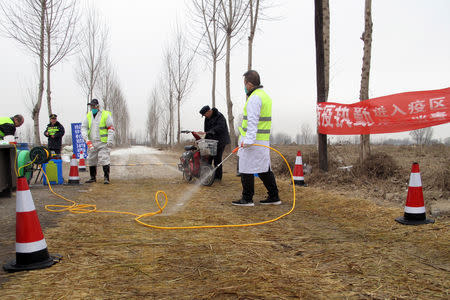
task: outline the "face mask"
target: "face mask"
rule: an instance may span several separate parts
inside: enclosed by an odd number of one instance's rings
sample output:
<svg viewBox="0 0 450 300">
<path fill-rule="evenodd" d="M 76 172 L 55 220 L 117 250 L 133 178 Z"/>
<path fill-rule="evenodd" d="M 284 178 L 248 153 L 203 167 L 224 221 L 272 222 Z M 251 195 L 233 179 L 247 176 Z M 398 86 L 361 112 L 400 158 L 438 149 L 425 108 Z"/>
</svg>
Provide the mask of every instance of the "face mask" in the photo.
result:
<svg viewBox="0 0 450 300">
<path fill-rule="evenodd" d="M 92 109 L 92 113 L 94 114 L 98 113 L 98 109 Z"/>
<path fill-rule="evenodd" d="M 245 85 L 244 88 L 245 94 L 249 93 L 248 92 L 247 88 L 246 87 Z"/>
</svg>

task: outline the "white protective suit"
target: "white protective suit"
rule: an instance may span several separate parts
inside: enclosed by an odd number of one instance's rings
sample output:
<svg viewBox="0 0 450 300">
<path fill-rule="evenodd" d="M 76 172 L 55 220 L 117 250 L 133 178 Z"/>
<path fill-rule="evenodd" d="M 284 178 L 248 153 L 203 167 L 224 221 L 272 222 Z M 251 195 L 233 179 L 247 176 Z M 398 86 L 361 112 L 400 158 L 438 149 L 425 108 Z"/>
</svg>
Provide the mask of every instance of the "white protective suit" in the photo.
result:
<svg viewBox="0 0 450 300">
<path fill-rule="evenodd" d="M 262 173 L 269 171 L 270 163 L 270 149 L 265 147 L 257 146 L 252 146 L 247 148 L 239 148 L 238 154 L 239 158 L 239 173 L 249 174 Z M 271 141 L 256 140 L 256 136 L 262 102 L 261 98 L 257 95 L 254 94 L 249 97 L 247 107 L 247 117 L 248 119 L 246 137 L 239 136 L 239 147 L 242 142 L 247 145 L 252 144 L 259 144 L 269 146 Z"/>
<path fill-rule="evenodd" d="M 99 126 L 101 119 L 102 110 L 99 110 L 94 119 L 93 115 L 92 116 L 92 120 L 90 134 L 88 137 L 89 125 L 87 117 L 85 119 L 82 124 L 81 130 L 83 138 L 86 142 L 91 141 L 93 145 L 92 149 L 88 150 L 88 155 L 87 160 L 89 166 L 95 166 L 99 165 L 104 166 L 110 164 L 110 150 L 113 144 L 114 138 L 114 127 L 113 120 L 111 115 L 108 116 L 106 120 L 106 126 L 108 129 L 108 142 L 106 143 L 101 142 L 100 137 L 100 131 Z M 90 110 L 88 114 L 92 114 Z"/>
</svg>

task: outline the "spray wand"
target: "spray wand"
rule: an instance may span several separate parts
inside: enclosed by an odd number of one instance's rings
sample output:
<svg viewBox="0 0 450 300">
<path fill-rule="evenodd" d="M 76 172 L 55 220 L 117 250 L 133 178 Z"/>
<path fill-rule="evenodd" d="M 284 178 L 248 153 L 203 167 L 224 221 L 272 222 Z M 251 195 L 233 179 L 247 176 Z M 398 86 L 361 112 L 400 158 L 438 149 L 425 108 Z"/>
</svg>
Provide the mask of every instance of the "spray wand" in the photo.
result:
<svg viewBox="0 0 450 300">
<path fill-rule="evenodd" d="M 232 151 L 226 158 L 222 160 L 222 162 L 215 167 L 211 172 L 213 172 L 219 167 L 226 161 L 234 154 L 238 151 L 240 147 L 239 146 L 234 149 Z"/>
</svg>

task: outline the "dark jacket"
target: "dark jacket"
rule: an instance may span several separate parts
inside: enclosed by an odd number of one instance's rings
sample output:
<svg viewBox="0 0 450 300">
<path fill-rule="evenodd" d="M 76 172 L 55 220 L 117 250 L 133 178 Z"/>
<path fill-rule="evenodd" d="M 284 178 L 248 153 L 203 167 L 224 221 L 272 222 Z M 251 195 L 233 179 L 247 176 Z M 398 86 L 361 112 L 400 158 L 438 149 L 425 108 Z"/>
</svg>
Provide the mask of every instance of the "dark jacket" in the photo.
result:
<svg viewBox="0 0 450 300">
<path fill-rule="evenodd" d="M 223 147 L 230 143 L 230 138 L 227 123 L 225 118 L 222 113 L 219 112 L 216 108 L 212 108 L 213 113 L 209 119 L 205 117 L 204 126 L 204 130 L 206 134 L 205 138 L 208 139 L 218 140 L 218 147 Z"/>
<path fill-rule="evenodd" d="M 50 122 L 47 126 L 46 130 L 44 131 L 44 135 L 49 137 L 48 138 L 48 148 L 51 150 L 59 150 L 61 149 L 62 141 L 62 137 L 64 136 L 65 132 L 64 127 L 57 121 L 53 126 Z M 52 133 L 50 132 L 54 132 L 54 137 L 50 137 L 49 133 Z"/>
<path fill-rule="evenodd" d="M 0 131 L 4 134 L 0 135 L 0 139 L 3 139 L 4 136 L 9 135 L 13 135 L 15 134 L 16 128 L 14 124 L 6 123 L 2 124 L 0 124 Z M 13 118 L 11 117 L 10 119 L 14 122 Z"/>
</svg>

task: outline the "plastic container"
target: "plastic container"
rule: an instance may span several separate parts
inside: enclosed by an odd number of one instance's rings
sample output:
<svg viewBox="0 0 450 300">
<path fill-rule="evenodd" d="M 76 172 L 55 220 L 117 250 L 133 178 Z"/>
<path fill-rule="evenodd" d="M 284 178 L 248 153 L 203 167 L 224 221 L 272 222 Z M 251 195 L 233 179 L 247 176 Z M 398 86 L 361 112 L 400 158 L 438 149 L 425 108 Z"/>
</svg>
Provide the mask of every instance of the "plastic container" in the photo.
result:
<svg viewBox="0 0 450 300">
<path fill-rule="evenodd" d="M 202 155 L 203 156 L 207 155 L 214 156 L 217 154 L 217 146 L 218 142 L 217 140 L 205 139 L 201 139 L 197 141 L 201 156 Z"/>
<path fill-rule="evenodd" d="M 33 168 L 32 164 L 30 165 L 31 160 L 30 159 L 30 154 L 28 150 L 17 150 L 17 170 L 19 174 L 19 176 L 24 176 L 27 178 L 28 184 L 30 181 L 32 176 Z"/>
<path fill-rule="evenodd" d="M 48 163 L 44 163 L 42 166 L 44 171 L 47 176 L 50 183 L 51 184 L 62 184 L 65 182 L 64 181 L 62 173 L 62 160 L 60 159 L 51 159 Z M 43 178 L 43 184 L 47 186 L 47 179 L 44 175 Z"/>
<path fill-rule="evenodd" d="M 28 143 L 17 143 L 17 149 L 20 150 L 29 150 L 29 148 Z"/>
</svg>

